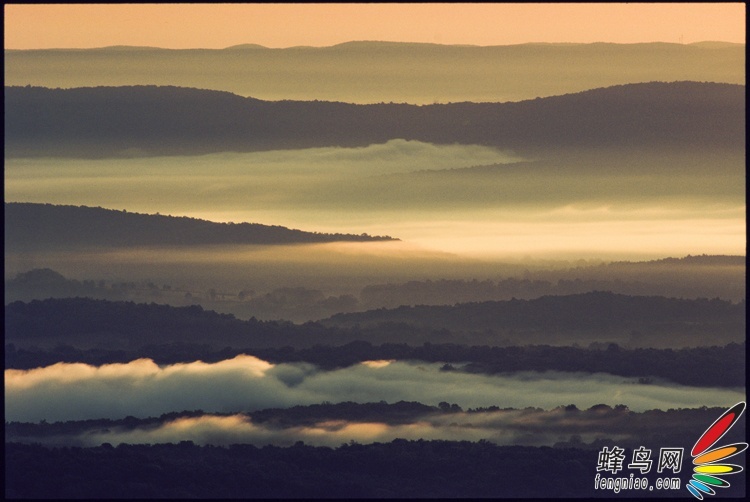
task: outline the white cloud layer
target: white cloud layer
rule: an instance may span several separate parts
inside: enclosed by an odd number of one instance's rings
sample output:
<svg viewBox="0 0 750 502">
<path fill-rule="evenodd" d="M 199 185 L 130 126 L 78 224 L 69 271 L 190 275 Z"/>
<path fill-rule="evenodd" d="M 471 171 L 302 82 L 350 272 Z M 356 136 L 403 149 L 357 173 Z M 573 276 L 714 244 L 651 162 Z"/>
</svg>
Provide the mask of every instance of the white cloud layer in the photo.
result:
<svg viewBox="0 0 750 502">
<path fill-rule="evenodd" d="M 259 445 L 271 444 L 287 446 L 301 440 L 310 445 L 335 447 L 350 441 L 356 441 L 361 443 L 388 442 L 398 438 L 413 440 L 421 439 L 464 440 L 477 441 L 481 439 L 488 439 L 499 444 L 510 444 L 534 442 L 540 444 L 549 444 L 554 441 L 568 438 L 563 434 L 541 435 L 536 433 L 533 439 L 525 438 L 526 434 L 513 429 L 513 425 L 507 430 L 502 430 L 500 424 L 484 424 L 464 413 L 433 417 L 411 423 L 394 425 L 378 422 L 350 422 L 343 420 L 331 420 L 318 422 L 312 425 L 277 428 L 252 423 L 245 415 L 222 416 L 208 415 L 195 418 L 180 418 L 164 424 L 157 428 L 145 429 L 96 431 L 79 436 L 76 440 L 82 445 L 96 446 L 106 442 L 113 444 L 126 443 L 132 444 L 137 443 L 153 444 L 191 440 L 198 444 L 226 445 L 240 443 L 247 443 Z M 505 413 L 517 415 L 522 412 L 515 411 Z M 512 418 L 508 417 L 507 422 L 513 422 Z"/>
<path fill-rule="evenodd" d="M 60 363 L 47 367 L 28 370 L 5 370 L 5 412 L 7 421 L 60 421 L 102 418 L 147 417 L 175 411 L 200 409 L 208 413 L 252 412 L 259 409 L 330 402 L 416 401 L 434 406 L 443 401 L 469 408 L 493 406 L 518 408 L 537 407 L 548 409 L 570 404 L 585 408 L 598 404 L 624 404 L 634 411 L 705 406 L 721 406 L 744 399 L 744 389 L 693 388 L 657 381 L 650 385 L 638 385 L 624 377 L 602 374 L 583 374 L 552 372 L 524 372 L 511 375 L 493 376 L 440 371 L 441 363 L 400 362 L 370 362 L 332 371 L 323 371 L 309 364 L 271 364 L 252 356 L 240 355 L 235 358 L 215 363 L 196 362 L 159 367 L 148 359 L 96 367 L 78 363 Z"/>
</svg>

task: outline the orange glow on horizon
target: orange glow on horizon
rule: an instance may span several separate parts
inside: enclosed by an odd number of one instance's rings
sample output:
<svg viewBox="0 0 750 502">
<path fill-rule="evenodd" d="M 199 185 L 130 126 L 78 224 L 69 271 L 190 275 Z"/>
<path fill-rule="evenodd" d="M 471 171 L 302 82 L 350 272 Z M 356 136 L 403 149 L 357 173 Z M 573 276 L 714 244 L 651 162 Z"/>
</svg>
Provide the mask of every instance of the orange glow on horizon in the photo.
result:
<svg viewBox="0 0 750 502">
<path fill-rule="evenodd" d="M 663 42 L 686 43 L 705 41 L 745 42 L 745 11 L 743 2 L 718 3 L 559 3 L 513 4 L 505 3 L 377 4 L 8 4 L 4 8 L 5 49 L 87 48 L 117 45 L 150 46 L 169 48 L 223 48 L 238 44 L 253 43 L 275 48 L 303 45 L 327 46 L 354 40 L 398 41 L 446 44 L 507 45 L 532 42 L 615 43 Z"/>
</svg>

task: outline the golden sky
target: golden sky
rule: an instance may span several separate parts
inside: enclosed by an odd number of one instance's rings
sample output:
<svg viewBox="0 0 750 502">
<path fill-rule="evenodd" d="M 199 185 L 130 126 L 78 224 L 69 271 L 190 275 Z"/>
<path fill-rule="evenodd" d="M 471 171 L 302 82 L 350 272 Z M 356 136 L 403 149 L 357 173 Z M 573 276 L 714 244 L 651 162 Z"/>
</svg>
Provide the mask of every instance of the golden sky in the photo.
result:
<svg viewBox="0 0 750 502">
<path fill-rule="evenodd" d="M 449 44 L 501 45 L 531 42 L 611 42 L 618 43 L 723 41 L 745 43 L 745 5 L 741 2 L 722 3 L 549 3 L 545 4 L 477 3 L 410 4 L 406 3 L 302 4 L 6 4 L 4 9 L 5 49 L 63 48 L 85 48 L 118 45 L 152 46 L 168 48 L 221 48 L 248 42 L 276 48 L 301 45 L 324 46 L 355 40 L 403 41 Z"/>
</svg>

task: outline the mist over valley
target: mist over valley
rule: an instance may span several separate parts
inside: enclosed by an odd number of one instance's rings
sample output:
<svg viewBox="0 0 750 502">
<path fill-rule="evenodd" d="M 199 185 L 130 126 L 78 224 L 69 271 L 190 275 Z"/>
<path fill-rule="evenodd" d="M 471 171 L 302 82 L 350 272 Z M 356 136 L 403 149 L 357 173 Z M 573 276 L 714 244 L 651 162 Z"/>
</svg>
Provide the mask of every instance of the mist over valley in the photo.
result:
<svg viewBox="0 0 750 502">
<path fill-rule="evenodd" d="M 235 497 L 601 496 L 590 483 L 602 447 L 648 448 L 689 447 L 725 409 L 746 399 L 746 154 L 744 44 L 710 43 L 455 45 L 353 42 L 327 47 L 268 48 L 250 43 L 219 50 L 117 46 L 94 49 L 6 50 L 4 220 L 6 474 L 14 481 L 6 496 Z M 96 474 L 88 483 L 69 463 Z M 501 491 L 497 483 L 512 478 L 520 485 Z M 744 423 L 726 437 L 744 440 Z"/>
</svg>

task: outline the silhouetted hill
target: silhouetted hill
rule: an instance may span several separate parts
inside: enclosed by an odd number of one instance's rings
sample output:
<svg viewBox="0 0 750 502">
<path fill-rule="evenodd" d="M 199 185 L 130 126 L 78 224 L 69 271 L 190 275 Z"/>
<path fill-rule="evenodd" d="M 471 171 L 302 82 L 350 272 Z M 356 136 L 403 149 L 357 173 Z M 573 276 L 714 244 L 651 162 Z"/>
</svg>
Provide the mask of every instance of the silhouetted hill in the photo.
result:
<svg viewBox="0 0 750 502">
<path fill-rule="evenodd" d="M 125 295 L 120 291 L 114 288 L 105 289 L 104 281 L 97 282 L 92 280 L 79 281 L 74 279 L 68 279 L 61 274 L 48 268 L 34 269 L 18 274 L 15 278 L 5 281 L 5 299 L 6 303 L 19 300 L 26 301 L 55 297 L 61 298 L 70 297 L 87 297 L 107 299 L 125 299 Z"/>
<path fill-rule="evenodd" d="M 71 344 L 82 348 L 97 347 L 132 350 L 147 344 L 182 342 L 206 344 L 214 350 L 224 347 L 309 347 L 317 343 L 339 345 L 358 340 L 374 343 L 445 343 L 500 346 L 514 345 L 591 343 L 598 344 L 615 342 L 637 347 L 664 347 L 671 348 L 742 343 L 745 337 L 745 303 L 734 304 L 717 299 L 682 300 L 659 297 L 634 297 L 595 292 L 588 294 L 539 298 L 535 300 L 517 300 L 445 306 L 384 309 L 352 314 L 340 314 L 320 322 L 310 322 L 300 325 L 284 322 L 248 320 L 243 322 L 231 315 L 204 310 L 198 306 L 183 307 L 78 298 L 35 300 L 28 303 L 14 302 L 5 307 L 5 340 L 24 346 L 54 347 L 59 344 Z"/>
<path fill-rule="evenodd" d="M 198 306 L 182 307 L 78 298 L 34 300 L 28 303 L 15 302 L 5 306 L 5 328 L 6 340 L 21 345 L 33 344 L 42 347 L 46 345 L 69 344 L 81 347 L 107 347 L 111 349 L 130 349 L 152 343 L 184 342 L 201 343 L 215 350 L 224 346 L 269 346 L 293 344 L 300 341 L 302 331 L 291 323 L 261 322 L 254 319 L 242 322 L 231 315 L 207 311 Z"/>
<path fill-rule="evenodd" d="M 623 44 L 603 43 L 581 44 L 556 44 L 534 43 L 500 46 L 481 46 L 365 41 L 355 41 L 328 47 L 269 48 L 248 44 L 222 49 L 196 49 L 122 48 L 27 50 L 5 51 L 5 84 L 68 88 L 87 86 L 168 85 L 225 91 L 266 100 L 320 100 L 359 103 L 402 102 L 425 104 L 453 102 L 505 102 L 557 95 L 622 84 L 655 81 L 691 81 L 745 84 L 745 44 L 686 44 L 664 43 Z"/>
<path fill-rule="evenodd" d="M 276 280 L 264 288 L 244 287 L 226 288 L 218 277 L 201 287 L 147 277 L 136 281 L 111 278 L 101 274 L 77 279 L 68 278 L 50 269 L 36 269 L 26 270 L 5 281 L 5 303 L 54 297 L 61 298 L 78 296 L 110 300 L 150 301 L 177 306 L 200 304 L 204 308 L 234 315 L 242 319 L 253 317 L 262 320 L 283 319 L 298 323 L 329 317 L 338 313 L 398 307 L 404 305 L 453 305 L 457 303 L 492 301 L 506 301 L 512 298 L 528 300 L 545 296 L 580 294 L 592 291 L 605 291 L 632 296 L 658 296 L 684 298 L 718 298 L 735 302 L 745 299 L 745 256 L 702 255 L 642 262 L 623 262 L 591 264 L 569 268 L 571 263 L 556 264 L 548 269 L 506 271 L 511 275 L 498 279 L 433 279 L 402 282 L 381 282 L 363 286 L 359 293 L 326 292 L 318 288 L 279 286 Z"/>
<path fill-rule="evenodd" d="M 230 51 L 233 50 L 260 49 L 265 49 L 265 50 L 269 49 L 269 48 L 259 44 L 248 43 L 246 44 L 240 44 L 228 47 L 227 46 L 224 50 Z"/>
<path fill-rule="evenodd" d="M 545 296 L 530 300 L 493 301 L 458 304 L 451 306 L 402 306 L 395 309 L 381 309 L 358 313 L 341 313 L 319 322 L 326 326 L 353 327 L 383 331 L 433 330 L 437 338 L 442 329 L 475 337 L 477 333 L 495 333 L 497 338 L 507 337 L 516 344 L 529 343 L 549 343 L 553 341 L 572 338 L 605 340 L 617 339 L 637 344 L 648 339 L 654 344 L 660 339 L 668 345 L 677 346 L 703 339 L 718 343 L 740 342 L 744 340 L 745 301 L 734 304 L 730 301 L 699 299 L 694 300 L 647 296 L 632 296 L 596 291 L 587 293 L 562 296 Z"/>
<path fill-rule="evenodd" d="M 143 214 L 99 208 L 27 203 L 5 203 L 5 245 L 8 250 L 25 250 L 64 249 L 84 247 L 174 246 L 232 244 L 278 244 L 390 240 L 390 237 L 372 237 L 368 235 L 332 234 L 322 234 L 252 223 L 217 223 L 193 218 Z"/>
<path fill-rule="evenodd" d="M 246 151 L 324 146 L 360 146 L 400 139 L 446 144 L 479 144 L 523 151 L 616 147 L 629 148 L 744 148 L 745 87 L 738 85 L 690 82 L 650 83 L 624 85 L 514 103 L 458 103 L 420 106 L 401 104 L 356 105 L 336 102 L 262 101 L 217 91 L 152 86 L 52 89 L 33 87 L 5 87 L 5 127 L 6 157 L 43 156 L 103 157 L 112 156 L 191 154 L 225 151 Z"/>
<path fill-rule="evenodd" d="M 586 293 L 592 291 L 604 291 L 635 296 L 659 296 L 689 298 L 715 297 L 736 302 L 745 299 L 745 283 L 744 279 L 746 258 L 742 256 L 709 255 L 692 256 L 672 257 L 650 261 L 637 262 L 623 261 L 563 269 L 538 270 L 523 277 L 509 277 L 495 281 L 491 280 L 432 279 L 399 283 L 383 283 L 366 285 L 359 294 L 360 306 L 367 311 L 383 307 L 394 308 L 404 305 L 452 305 L 456 303 L 508 300 L 512 298 L 528 300 L 544 296 L 554 296 Z"/>
<path fill-rule="evenodd" d="M 626 261 L 618 262 L 613 262 L 608 266 L 613 267 L 642 266 L 650 266 L 657 267 L 667 265 L 700 266 L 728 266 L 733 267 L 746 265 L 746 257 L 735 255 L 704 255 L 688 255 L 684 257 L 669 257 L 661 259 L 642 262 L 630 262 Z"/>
</svg>

